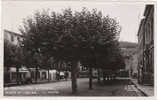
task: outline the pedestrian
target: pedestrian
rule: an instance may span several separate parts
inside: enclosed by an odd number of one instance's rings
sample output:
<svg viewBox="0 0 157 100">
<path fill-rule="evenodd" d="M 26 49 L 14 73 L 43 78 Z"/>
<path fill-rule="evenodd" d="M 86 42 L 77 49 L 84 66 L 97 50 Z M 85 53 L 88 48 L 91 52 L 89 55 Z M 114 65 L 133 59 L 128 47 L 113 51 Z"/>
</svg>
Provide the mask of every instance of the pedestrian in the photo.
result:
<svg viewBox="0 0 157 100">
<path fill-rule="evenodd" d="M 58 71 L 56 71 L 56 79 L 59 80 L 60 76 Z"/>
<path fill-rule="evenodd" d="M 65 78 L 66 82 L 68 78 L 68 73 L 69 72 L 65 71 Z"/>
</svg>

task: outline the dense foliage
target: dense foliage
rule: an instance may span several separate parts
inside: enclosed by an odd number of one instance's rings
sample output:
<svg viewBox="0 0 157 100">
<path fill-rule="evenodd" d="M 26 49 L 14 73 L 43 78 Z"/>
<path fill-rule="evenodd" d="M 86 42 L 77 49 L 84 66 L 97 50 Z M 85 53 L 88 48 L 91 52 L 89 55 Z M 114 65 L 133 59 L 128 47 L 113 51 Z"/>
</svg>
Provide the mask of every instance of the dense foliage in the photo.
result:
<svg viewBox="0 0 157 100">
<path fill-rule="evenodd" d="M 85 8 L 83 8 L 80 12 L 76 11 L 74 12 L 70 9 L 66 9 L 61 13 L 52 12 L 48 10 L 44 10 L 41 12 L 36 12 L 33 17 L 27 18 L 24 22 L 23 28 L 20 29 L 23 34 L 25 38 L 23 42 L 25 50 L 29 51 L 33 54 L 38 53 L 49 58 L 53 57 L 54 60 L 60 61 L 71 62 L 72 74 L 72 85 L 77 75 L 75 75 L 77 70 L 77 65 L 79 61 L 85 66 L 90 67 L 95 67 L 108 68 L 115 69 L 120 68 L 121 65 L 118 65 L 121 60 L 121 56 L 120 51 L 118 45 L 118 39 L 121 28 L 120 27 L 116 20 L 107 16 L 103 16 L 101 12 L 94 9 L 90 11 Z M 78 86 L 74 86 L 75 89 Z"/>
<path fill-rule="evenodd" d="M 23 64 L 23 60 L 24 62 L 23 57 L 24 57 L 22 49 L 18 46 L 11 43 L 7 40 L 4 40 L 4 66 L 8 68 L 11 67 L 21 67 Z"/>
</svg>

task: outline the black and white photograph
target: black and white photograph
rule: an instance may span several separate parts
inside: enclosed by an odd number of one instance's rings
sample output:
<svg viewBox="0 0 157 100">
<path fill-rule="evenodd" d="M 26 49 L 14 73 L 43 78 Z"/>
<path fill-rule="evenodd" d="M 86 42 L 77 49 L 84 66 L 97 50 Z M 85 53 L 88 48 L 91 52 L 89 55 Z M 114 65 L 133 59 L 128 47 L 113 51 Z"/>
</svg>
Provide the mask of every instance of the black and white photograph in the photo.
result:
<svg viewBox="0 0 157 100">
<path fill-rule="evenodd" d="M 37 96 L 63 97 L 67 96 L 74 97 L 93 97 L 97 96 L 102 97 L 154 97 L 155 78 L 154 73 L 155 73 L 154 66 L 154 42 L 155 4 L 152 2 L 149 3 L 145 2 L 110 2 L 100 1 L 102 2 L 94 1 L 91 2 L 87 1 L 53 1 L 23 0 L 4 0 L 2 3 L 2 16 L 3 48 L 4 53 L 3 62 L 3 97 L 14 96 L 20 97 Z"/>
</svg>

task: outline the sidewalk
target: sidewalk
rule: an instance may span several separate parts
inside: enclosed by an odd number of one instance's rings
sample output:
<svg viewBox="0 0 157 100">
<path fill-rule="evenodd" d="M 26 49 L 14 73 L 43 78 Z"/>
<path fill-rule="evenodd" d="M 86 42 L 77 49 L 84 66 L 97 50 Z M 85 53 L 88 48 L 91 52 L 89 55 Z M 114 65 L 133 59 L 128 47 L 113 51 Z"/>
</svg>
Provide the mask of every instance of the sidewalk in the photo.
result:
<svg viewBox="0 0 157 100">
<path fill-rule="evenodd" d="M 38 80 L 36 84 L 34 80 L 33 83 L 27 84 L 22 84 L 18 85 L 17 83 L 5 83 L 4 86 L 5 87 L 20 86 L 27 85 L 40 84 L 51 83 L 55 82 L 68 81 L 70 79 L 66 80 L 49 80 L 51 81 L 45 80 Z"/>
<path fill-rule="evenodd" d="M 55 82 L 43 84 L 36 84 L 32 85 L 20 86 L 4 88 L 4 96 L 87 96 L 111 96 L 109 97 L 118 96 L 126 96 L 133 97 L 142 96 L 144 95 L 140 95 L 137 90 L 133 84 L 133 86 L 129 85 L 128 88 L 126 82 L 127 81 L 129 80 L 115 80 L 115 81 L 109 84 L 104 84 L 102 81 L 101 84 L 97 83 L 97 81 L 95 78 L 93 81 L 93 88 L 91 91 L 89 88 L 89 79 L 87 78 L 78 78 L 77 81 L 78 86 L 78 90 L 76 94 L 72 94 L 71 83 L 71 81 L 70 80 L 66 81 Z M 126 90 L 126 86 L 127 88 Z"/>
<path fill-rule="evenodd" d="M 149 86 L 143 85 L 138 84 L 137 79 L 131 79 L 131 80 L 136 87 L 143 93 L 147 96 L 154 96 L 154 87 L 153 86 Z"/>
</svg>

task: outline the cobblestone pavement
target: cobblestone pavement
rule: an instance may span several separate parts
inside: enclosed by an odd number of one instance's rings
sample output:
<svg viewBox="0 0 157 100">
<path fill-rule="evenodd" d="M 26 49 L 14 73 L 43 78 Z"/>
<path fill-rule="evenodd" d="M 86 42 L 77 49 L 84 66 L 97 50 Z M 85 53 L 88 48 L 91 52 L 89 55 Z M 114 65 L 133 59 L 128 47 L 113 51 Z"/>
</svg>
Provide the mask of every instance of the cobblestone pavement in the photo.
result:
<svg viewBox="0 0 157 100">
<path fill-rule="evenodd" d="M 116 91 L 115 90 L 113 94 L 116 96 L 145 96 L 139 91 L 138 90 L 134 85 L 127 85 L 123 87 L 125 88 L 123 89 L 121 89 Z"/>
<path fill-rule="evenodd" d="M 78 79 L 78 91 L 75 95 L 71 94 L 71 82 L 70 80 L 66 81 L 55 82 L 51 83 L 39 84 L 35 84 L 22 86 L 8 87 L 4 88 L 4 95 L 7 96 L 143 96 L 143 95 L 133 84 L 132 85 L 128 79 L 118 79 L 114 81 L 110 82 L 101 82 L 101 84 L 98 84 L 96 79 L 93 80 L 93 89 L 91 90 L 88 89 L 88 83 L 89 79 L 85 78 L 81 78 L 83 79 Z"/>
</svg>

